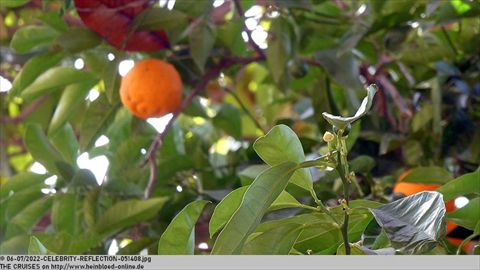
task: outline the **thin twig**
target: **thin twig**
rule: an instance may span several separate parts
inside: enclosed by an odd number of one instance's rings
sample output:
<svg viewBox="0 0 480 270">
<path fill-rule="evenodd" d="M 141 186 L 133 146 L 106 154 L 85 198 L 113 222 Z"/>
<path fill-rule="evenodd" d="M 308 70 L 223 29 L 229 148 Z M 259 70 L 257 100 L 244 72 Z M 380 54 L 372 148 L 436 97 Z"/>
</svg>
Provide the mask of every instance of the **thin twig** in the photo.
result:
<svg viewBox="0 0 480 270">
<path fill-rule="evenodd" d="M 410 87 L 414 87 L 416 84 L 415 78 L 414 78 L 408 70 L 406 66 L 401 62 L 399 62 L 398 60 L 397 65 L 404 76 L 408 82 Z"/>
<path fill-rule="evenodd" d="M 251 32 L 246 25 L 244 21 L 243 26 L 244 24 L 244 29 L 247 34 L 248 38 L 248 42 L 253 48 L 257 53 L 260 56 L 265 57 L 264 53 L 260 47 L 256 44 L 252 38 Z M 244 13 L 239 0 L 233 0 L 235 7 L 236 10 L 239 15 L 243 20 L 244 18 Z"/>
<path fill-rule="evenodd" d="M 450 47 L 455 55 L 458 55 L 458 51 L 448 33 L 445 27 L 443 26 L 441 27 L 442 31 L 442 32 L 447 40 L 448 43 Z"/>
<path fill-rule="evenodd" d="M 236 101 L 240 106 L 241 108 L 245 113 L 252 121 L 256 126 L 259 130 L 261 130 L 263 134 L 266 134 L 265 130 L 263 128 L 256 118 L 254 117 L 248 109 L 235 92 L 230 89 L 226 87 L 223 87 L 223 90 L 230 94 Z"/>
<path fill-rule="evenodd" d="M 184 109 L 192 102 L 193 98 L 205 89 L 209 81 L 219 76 L 220 72 L 224 69 L 236 64 L 240 64 L 244 65 L 265 59 L 263 56 L 255 56 L 257 57 L 245 58 L 227 58 L 223 59 L 207 73 L 204 75 L 193 90 L 182 103 L 179 109 L 173 113 L 172 117 L 166 126 L 163 132 L 158 134 L 152 143 L 147 153 L 145 162 L 141 165 L 142 167 L 149 163 L 150 169 L 150 176 L 144 195 L 145 199 L 149 198 L 154 188 L 156 177 L 156 169 L 152 169 L 152 167 L 156 167 L 155 154 L 158 149 L 162 144 L 165 137 L 175 121 Z"/>
<path fill-rule="evenodd" d="M 0 123 L 6 124 L 9 123 L 14 124 L 18 124 L 25 119 L 28 115 L 34 111 L 46 101 L 49 97 L 50 96 L 46 95 L 35 100 L 18 115 L 14 117 L 0 117 Z"/>
</svg>

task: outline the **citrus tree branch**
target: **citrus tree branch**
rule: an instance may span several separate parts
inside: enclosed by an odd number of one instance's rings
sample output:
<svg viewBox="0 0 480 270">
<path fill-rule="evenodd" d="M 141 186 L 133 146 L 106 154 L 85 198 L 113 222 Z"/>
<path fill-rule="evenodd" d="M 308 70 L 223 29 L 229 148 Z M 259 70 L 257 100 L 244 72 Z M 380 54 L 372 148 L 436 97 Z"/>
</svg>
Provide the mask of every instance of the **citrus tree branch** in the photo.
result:
<svg viewBox="0 0 480 270">
<path fill-rule="evenodd" d="M 183 111 L 187 108 L 194 98 L 205 89 L 209 81 L 218 77 L 223 69 L 228 68 L 236 64 L 245 65 L 254 62 L 264 60 L 265 56 L 254 56 L 256 57 L 244 58 L 227 58 L 221 59 L 219 63 L 212 67 L 199 81 L 182 103 L 179 109 L 174 112 L 171 119 L 167 124 L 163 132 L 158 134 L 157 135 L 151 145 L 146 155 L 146 159 L 142 165 L 142 167 L 148 163 L 150 167 L 150 174 L 148 183 L 144 193 L 144 198 L 148 199 L 153 191 L 155 185 L 157 173 L 156 172 L 156 168 L 155 153 L 161 146 L 165 137 L 175 121 L 181 113 Z"/>
<path fill-rule="evenodd" d="M 14 124 L 18 124 L 31 113 L 34 111 L 44 103 L 49 97 L 48 95 L 44 95 L 46 96 L 42 96 L 34 101 L 27 107 L 20 112 L 17 116 L 13 117 L 7 117 L 1 116 L 0 119 L 0 123 L 5 124 L 9 123 Z"/>
</svg>

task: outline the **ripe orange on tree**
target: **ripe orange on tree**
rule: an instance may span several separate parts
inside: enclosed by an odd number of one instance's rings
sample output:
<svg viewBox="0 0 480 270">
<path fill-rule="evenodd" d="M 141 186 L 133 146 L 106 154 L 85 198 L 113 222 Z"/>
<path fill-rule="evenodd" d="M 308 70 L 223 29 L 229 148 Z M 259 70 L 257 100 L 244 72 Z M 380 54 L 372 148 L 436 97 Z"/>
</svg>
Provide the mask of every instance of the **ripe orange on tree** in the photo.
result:
<svg viewBox="0 0 480 270">
<path fill-rule="evenodd" d="M 180 108 L 182 99 L 182 88 L 183 86 L 181 78 L 175 67 L 167 62 L 157 59 L 146 59 L 136 63 L 132 69 L 122 78 L 120 89 L 120 97 L 123 105 L 131 111 L 135 115 L 140 118 L 145 119 L 151 117 L 160 117 L 176 111 Z"/>
</svg>

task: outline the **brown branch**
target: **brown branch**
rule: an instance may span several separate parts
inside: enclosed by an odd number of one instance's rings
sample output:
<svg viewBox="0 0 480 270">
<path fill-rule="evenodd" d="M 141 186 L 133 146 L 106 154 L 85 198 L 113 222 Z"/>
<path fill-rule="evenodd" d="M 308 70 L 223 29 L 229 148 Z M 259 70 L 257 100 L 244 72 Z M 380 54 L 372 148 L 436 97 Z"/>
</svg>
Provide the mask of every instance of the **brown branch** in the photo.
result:
<svg viewBox="0 0 480 270">
<path fill-rule="evenodd" d="M 50 96 L 46 95 L 39 98 L 34 101 L 27 107 L 17 116 L 13 117 L 3 117 L 5 116 L 0 117 L 0 123 L 5 124 L 9 123 L 12 124 L 18 124 L 22 121 L 31 113 L 34 111 L 46 101 L 49 97 Z"/>
<path fill-rule="evenodd" d="M 410 110 L 404 100 L 401 96 L 397 89 L 390 81 L 383 72 L 382 74 L 376 74 L 376 79 L 383 87 L 392 98 L 394 102 L 400 110 L 401 114 L 402 117 L 407 118 L 411 118 L 412 114 Z"/>
<path fill-rule="evenodd" d="M 249 30 L 246 26 L 245 22 L 243 22 L 244 28 L 244 30 L 247 34 L 248 38 L 248 42 L 253 48 L 257 53 L 259 56 L 264 57 L 265 57 L 264 53 L 260 47 L 253 41 L 250 29 Z M 243 19 L 244 19 L 244 13 L 239 0 L 233 0 L 235 7 L 236 10 L 239 16 Z"/>
<path fill-rule="evenodd" d="M 163 132 L 158 134 L 157 135 L 151 145 L 146 155 L 146 159 L 142 165 L 142 167 L 149 163 L 150 169 L 150 174 L 148 183 L 144 195 L 144 199 L 148 199 L 153 191 L 156 180 L 156 170 L 155 153 L 162 144 L 165 137 L 175 121 L 181 113 L 192 102 L 193 98 L 205 89 L 209 81 L 219 76 L 222 70 L 236 64 L 246 65 L 247 64 L 265 59 L 264 56 L 256 56 L 249 58 L 226 58 L 221 60 L 218 64 L 211 68 L 209 72 L 204 75 L 187 97 L 182 103 L 179 109 L 173 113 L 172 117 L 166 126 Z"/>
</svg>

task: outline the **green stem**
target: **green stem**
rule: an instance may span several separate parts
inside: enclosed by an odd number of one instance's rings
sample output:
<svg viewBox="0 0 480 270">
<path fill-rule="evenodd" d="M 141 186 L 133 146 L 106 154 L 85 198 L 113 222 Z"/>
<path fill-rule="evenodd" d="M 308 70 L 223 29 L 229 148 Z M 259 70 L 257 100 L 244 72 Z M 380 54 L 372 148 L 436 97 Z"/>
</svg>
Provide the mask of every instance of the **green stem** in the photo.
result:
<svg viewBox="0 0 480 270">
<path fill-rule="evenodd" d="M 341 224 L 340 222 L 323 203 L 317 196 L 313 189 L 311 189 L 310 192 L 315 202 L 318 206 L 318 208 L 314 208 L 328 215 L 335 223 L 339 225 Z"/>
<path fill-rule="evenodd" d="M 358 191 L 359 194 L 357 194 L 361 197 L 364 197 L 365 195 L 358 182 L 355 178 L 352 178 L 351 180 L 353 183 L 355 187 Z"/>
<path fill-rule="evenodd" d="M 314 207 L 307 205 L 302 204 L 300 205 L 299 206 L 299 207 L 305 209 L 313 211 L 321 212 L 320 208 Z"/>
<path fill-rule="evenodd" d="M 349 192 L 350 182 L 348 179 L 348 163 L 344 163 L 347 155 L 347 150 L 344 137 L 342 137 L 342 130 L 337 135 L 340 142 L 338 151 L 337 155 L 338 163 L 337 170 L 341 178 L 343 185 L 343 196 L 345 201 L 346 207 L 344 210 L 344 218 L 343 223 L 341 228 L 342 236 L 344 241 L 345 253 L 346 255 L 350 255 L 351 251 L 348 236 L 348 231 L 349 215 L 348 211 L 349 201 Z"/>
<path fill-rule="evenodd" d="M 456 255 L 460 255 L 461 252 L 464 245 L 470 241 L 477 236 L 477 234 L 473 234 L 468 237 L 464 239 L 458 247 L 456 253 Z"/>
<path fill-rule="evenodd" d="M 324 160 L 329 158 L 329 155 L 325 155 L 313 160 L 303 162 L 298 165 L 298 168 L 306 168 L 318 166 L 322 166 L 335 167 L 335 166 L 336 165 Z M 318 208 L 314 208 L 318 211 L 320 211 L 328 215 L 333 221 L 339 225 L 341 224 L 340 222 L 323 203 L 317 196 L 313 188 L 310 188 L 310 193 L 315 202 L 318 206 Z"/>
<path fill-rule="evenodd" d="M 304 168 L 315 167 L 320 166 L 335 167 L 335 164 L 332 163 L 327 160 L 329 156 L 328 155 L 324 155 L 313 160 L 304 161 L 298 165 L 298 168 Z"/>
</svg>

